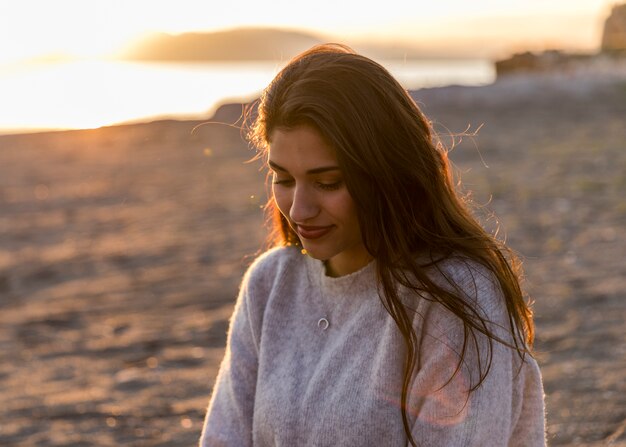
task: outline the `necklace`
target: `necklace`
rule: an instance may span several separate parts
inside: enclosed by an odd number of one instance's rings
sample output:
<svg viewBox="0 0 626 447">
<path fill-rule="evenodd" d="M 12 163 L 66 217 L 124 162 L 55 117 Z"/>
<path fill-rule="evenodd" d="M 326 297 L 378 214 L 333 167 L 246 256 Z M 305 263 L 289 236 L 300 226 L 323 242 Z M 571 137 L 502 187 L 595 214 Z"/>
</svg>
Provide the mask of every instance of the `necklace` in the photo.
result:
<svg viewBox="0 0 626 447">
<path fill-rule="evenodd" d="M 307 267 L 307 273 L 310 283 L 318 286 L 321 303 L 324 308 L 330 307 L 330 310 L 326 309 L 318 320 L 317 323 L 318 328 L 323 332 L 327 331 L 331 324 L 331 315 L 336 309 L 341 300 L 335 297 L 336 301 L 330 306 L 328 306 L 325 291 L 324 279 L 326 268 L 326 263 L 322 262 L 322 271 L 320 272 L 316 269 L 314 270 L 318 277 L 315 281 L 311 281 L 310 272 Z M 352 277 L 350 288 L 355 284 L 356 277 Z"/>
<path fill-rule="evenodd" d="M 324 291 L 323 277 L 325 274 L 326 266 L 326 262 L 322 262 L 322 272 L 318 276 L 318 286 L 322 305 L 326 308 L 327 304 L 326 297 Z M 329 328 L 330 324 L 329 317 L 330 313 L 327 311 L 325 311 L 323 316 L 318 320 L 317 325 L 319 329 L 323 332 Z M 335 303 L 333 310 L 336 305 Z"/>
<path fill-rule="evenodd" d="M 323 317 L 319 319 L 317 324 L 319 328 L 323 331 L 324 331 L 328 328 L 330 324 L 327 318 Z"/>
<path fill-rule="evenodd" d="M 326 299 L 324 291 L 323 277 L 325 269 L 325 263 L 322 263 L 322 269 L 321 273 L 317 268 L 310 269 L 311 265 L 307 266 L 306 270 L 308 279 L 310 284 L 318 289 L 320 301 L 323 308 L 327 307 Z M 322 315 L 317 322 L 318 329 L 322 332 L 325 332 L 330 326 L 330 312 L 324 311 Z M 309 262 L 315 262 L 315 259 L 308 259 Z M 314 280 L 311 276 L 312 272 L 316 277 Z M 307 252 L 302 251 L 305 256 Z M 336 306 L 336 302 L 334 308 Z"/>
<path fill-rule="evenodd" d="M 326 264 L 310 257 L 307 260 L 306 272 L 308 281 L 312 288 L 318 288 L 319 292 L 314 302 L 319 302 L 323 310 L 316 316 L 318 331 L 325 332 L 333 325 L 338 324 L 333 319 L 333 314 L 337 314 L 337 308 L 340 303 L 347 305 L 346 298 L 356 292 L 355 288 L 358 281 L 364 280 L 363 273 L 355 272 L 351 274 L 337 278 L 326 276 Z M 333 294 L 334 303 L 327 303 L 326 291 L 328 286 Z M 365 265 L 361 270 L 368 268 Z M 306 252 L 302 253 L 308 256 Z"/>
</svg>

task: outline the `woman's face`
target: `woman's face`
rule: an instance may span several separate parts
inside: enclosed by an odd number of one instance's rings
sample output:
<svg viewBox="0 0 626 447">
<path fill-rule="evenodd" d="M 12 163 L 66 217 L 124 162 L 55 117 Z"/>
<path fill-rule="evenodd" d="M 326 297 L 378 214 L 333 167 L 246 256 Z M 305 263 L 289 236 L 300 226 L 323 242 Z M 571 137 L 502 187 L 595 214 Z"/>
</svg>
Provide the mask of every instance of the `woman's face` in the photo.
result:
<svg viewBox="0 0 626 447">
<path fill-rule="evenodd" d="M 273 182 L 272 189 L 275 201 L 280 211 L 300 238 L 304 249 L 314 258 L 327 261 L 327 273 L 331 276 L 341 276 L 355 271 L 366 265 L 371 258 L 363 244 L 356 211 L 356 206 L 345 185 L 334 149 L 326 144 L 319 133 L 309 126 L 300 126 L 294 129 L 286 130 L 277 129 L 272 132 L 269 153 L 269 166 L 273 173 Z"/>
</svg>

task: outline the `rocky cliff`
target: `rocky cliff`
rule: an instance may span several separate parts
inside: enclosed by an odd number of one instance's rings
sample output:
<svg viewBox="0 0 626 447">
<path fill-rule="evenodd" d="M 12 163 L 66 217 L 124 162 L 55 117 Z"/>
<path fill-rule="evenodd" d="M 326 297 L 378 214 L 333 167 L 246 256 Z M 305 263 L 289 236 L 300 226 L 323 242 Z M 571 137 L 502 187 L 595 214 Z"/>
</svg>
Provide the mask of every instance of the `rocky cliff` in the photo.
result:
<svg viewBox="0 0 626 447">
<path fill-rule="evenodd" d="M 587 54 L 573 54 L 555 50 L 545 51 L 539 54 L 528 52 L 516 54 L 509 58 L 495 62 L 496 73 L 498 78 L 512 74 L 523 73 L 552 73 L 583 74 L 617 76 L 626 76 L 626 3 L 614 6 L 610 15 L 605 22 L 600 52 Z"/>
<path fill-rule="evenodd" d="M 613 52 L 626 53 L 626 3 L 624 4 L 614 6 L 610 15 L 605 22 L 603 33 L 601 48 L 603 52 Z"/>
</svg>

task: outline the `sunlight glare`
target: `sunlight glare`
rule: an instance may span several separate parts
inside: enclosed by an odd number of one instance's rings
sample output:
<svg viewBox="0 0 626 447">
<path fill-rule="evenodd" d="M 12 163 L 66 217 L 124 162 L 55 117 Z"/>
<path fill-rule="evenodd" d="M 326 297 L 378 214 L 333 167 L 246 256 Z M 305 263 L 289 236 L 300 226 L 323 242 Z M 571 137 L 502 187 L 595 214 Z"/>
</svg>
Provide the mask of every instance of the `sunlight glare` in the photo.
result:
<svg viewBox="0 0 626 447">
<path fill-rule="evenodd" d="M 274 76 L 276 70 L 264 65 L 260 71 L 255 64 L 240 63 L 240 70 L 234 74 L 231 66 L 221 68 L 219 64 L 211 64 L 211 82 L 207 82 L 206 68 L 201 65 L 193 67 L 162 64 L 146 64 L 126 62 L 96 61 L 91 60 L 41 66 L 38 70 L 21 71 L 1 77 L 0 92 L 5 107 L 0 107 L 0 123 L 2 129 L 49 128 L 92 128 L 127 121 L 132 121 L 142 117 L 191 117 L 206 116 L 212 112 L 211 108 L 223 98 L 242 101 L 251 99 Z"/>
<path fill-rule="evenodd" d="M 497 25 L 500 20 L 526 16 L 531 18 L 549 15 L 556 17 L 562 15 L 603 18 L 608 12 L 613 0 L 581 0 L 521 1 L 481 0 L 470 2 L 463 0 L 444 0 L 437 2 L 408 2 L 400 0 L 387 0 L 384 8 L 366 8 L 355 1 L 318 0 L 303 7 L 294 7 L 293 0 L 276 0 L 270 4 L 253 0 L 238 0 L 236 13 L 216 3 L 203 0 L 180 0 L 175 3 L 151 0 L 109 1 L 59 0 L 49 2 L 30 0 L 0 2 L 0 64 L 47 54 L 64 54 L 76 57 L 98 57 L 114 52 L 130 41 L 148 32 L 166 32 L 175 33 L 212 30 L 246 26 L 282 27 L 312 31 L 324 35 L 342 37 L 376 38 L 391 41 L 398 39 L 417 42 L 444 39 L 451 34 L 466 34 L 472 30 L 465 26 L 476 21 L 491 21 L 491 25 Z M 532 25 L 501 29 L 500 36 L 516 34 L 522 40 L 535 34 Z M 556 20 L 552 25 L 563 34 L 563 40 L 576 35 L 577 30 Z"/>
</svg>

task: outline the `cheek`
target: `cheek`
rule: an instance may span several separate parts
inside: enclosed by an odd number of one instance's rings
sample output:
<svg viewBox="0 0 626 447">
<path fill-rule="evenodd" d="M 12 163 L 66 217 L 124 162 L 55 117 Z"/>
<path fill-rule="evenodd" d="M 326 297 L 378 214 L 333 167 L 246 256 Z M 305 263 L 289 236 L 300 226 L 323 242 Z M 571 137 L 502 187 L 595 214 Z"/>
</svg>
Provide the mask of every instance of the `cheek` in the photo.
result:
<svg viewBox="0 0 626 447">
<path fill-rule="evenodd" d="M 291 206 L 292 200 L 290 192 L 284 188 L 273 186 L 272 188 L 272 192 L 276 205 L 281 213 L 286 217 L 288 217 Z"/>
<path fill-rule="evenodd" d="M 329 205 L 333 210 L 333 214 L 338 217 L 348 226 L 353 230 L 355 226 L 358 228 L 358 221 L 356 205 L 349 193 L 346 191 L 334 198 L 334 200 Z"/>
</svg>

